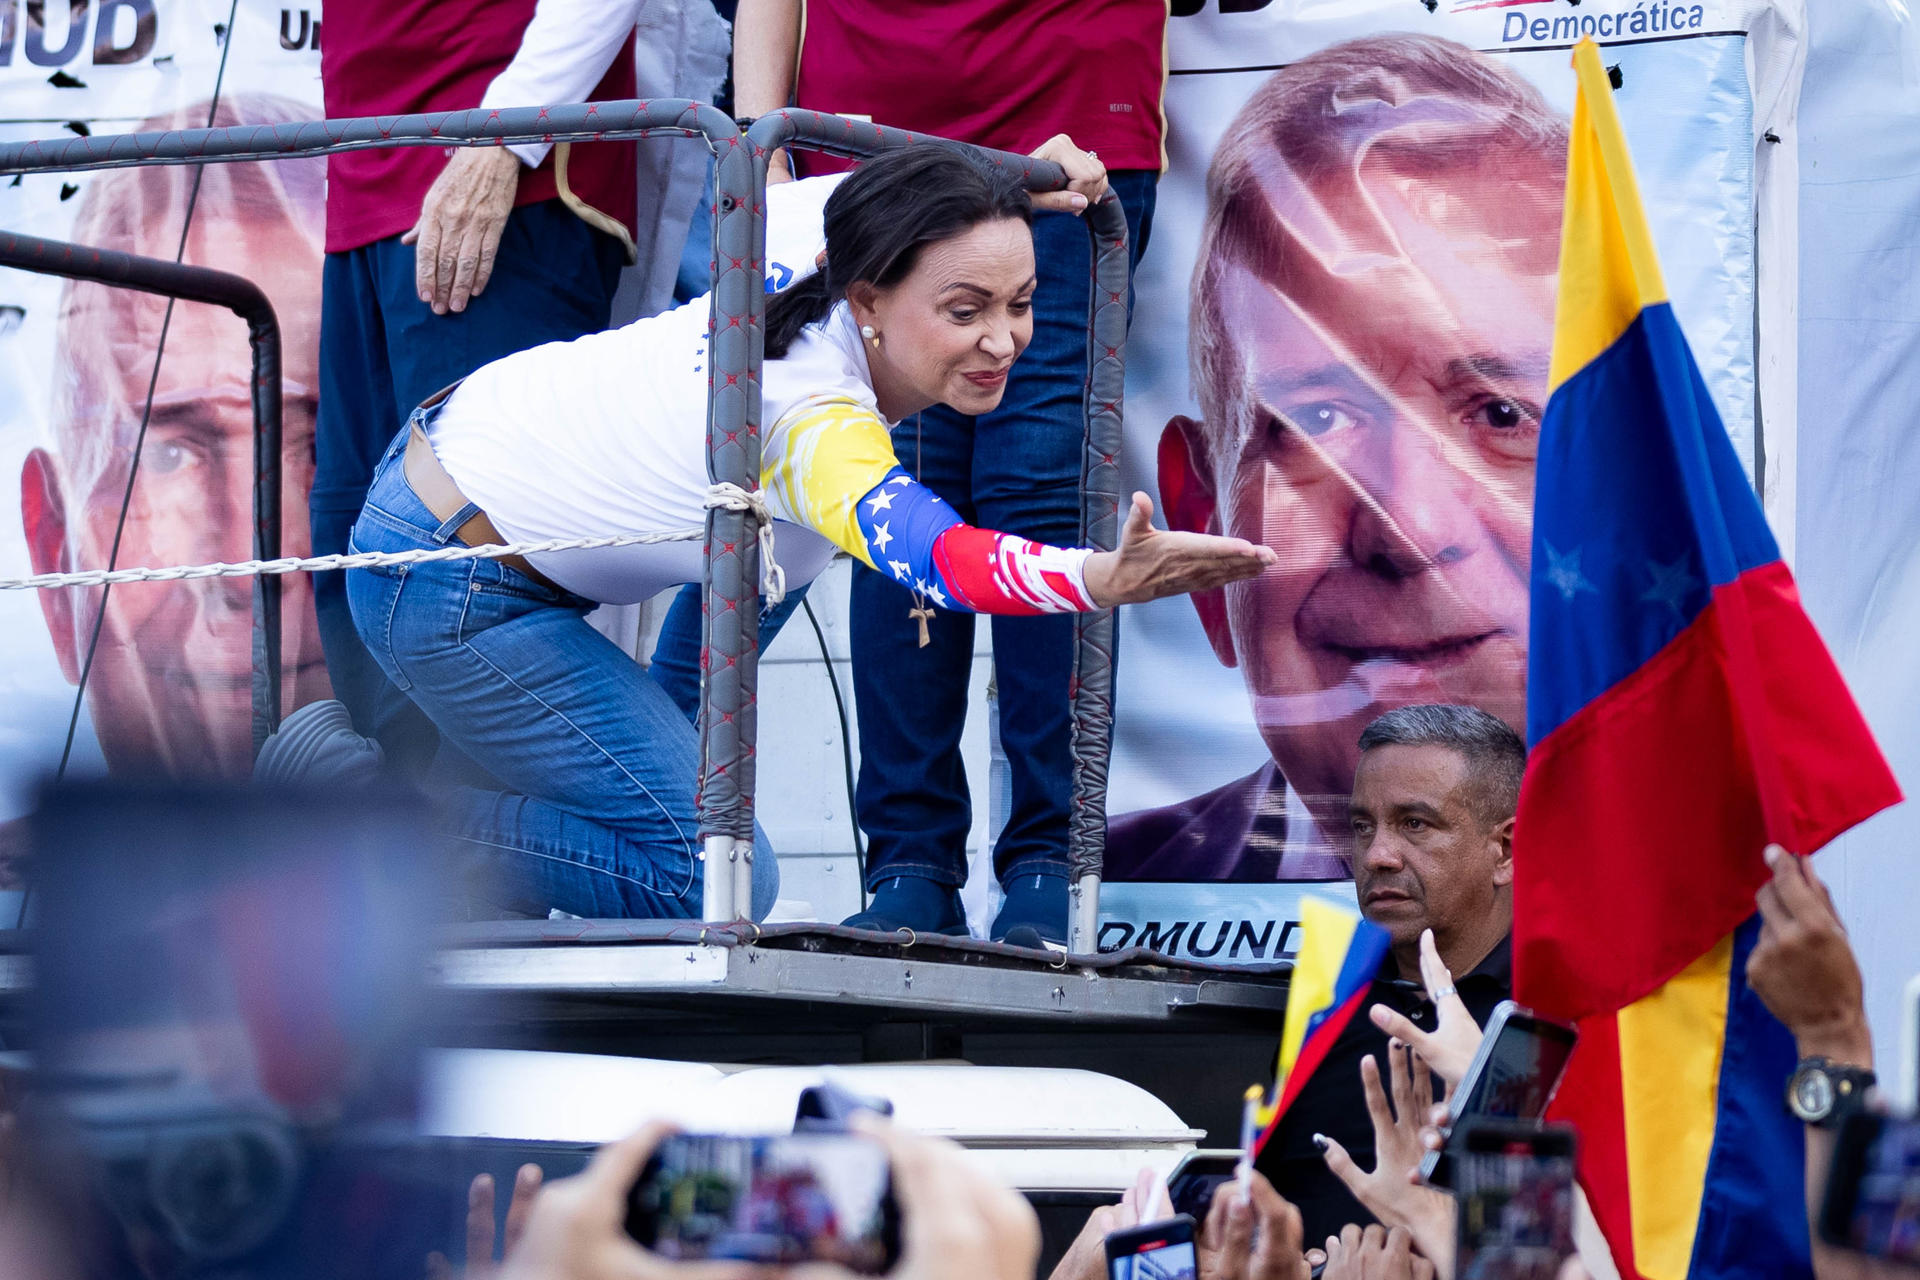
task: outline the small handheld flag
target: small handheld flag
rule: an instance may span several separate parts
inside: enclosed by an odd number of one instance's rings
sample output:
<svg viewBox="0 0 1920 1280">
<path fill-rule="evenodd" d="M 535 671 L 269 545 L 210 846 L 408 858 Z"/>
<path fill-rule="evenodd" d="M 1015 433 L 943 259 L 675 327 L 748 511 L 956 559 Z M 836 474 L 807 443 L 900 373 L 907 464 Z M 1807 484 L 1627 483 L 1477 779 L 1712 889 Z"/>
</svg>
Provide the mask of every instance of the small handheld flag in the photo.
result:
<svg viewBox="0 0 1920 1280">
<path fill-rule="evenodd" d="M 1364 1002 L 1374 978 L 1389 949 L 1390 935 L 1351 910 L 1310 896 L 1302 901 L 1300 941 L 1293 966 L 1272 1094 L 1255 1116 L 1259 1134 L 1253 1148 L 1256 1155 L 1266 1144 L 1281 1117 Z"/>
</svg>

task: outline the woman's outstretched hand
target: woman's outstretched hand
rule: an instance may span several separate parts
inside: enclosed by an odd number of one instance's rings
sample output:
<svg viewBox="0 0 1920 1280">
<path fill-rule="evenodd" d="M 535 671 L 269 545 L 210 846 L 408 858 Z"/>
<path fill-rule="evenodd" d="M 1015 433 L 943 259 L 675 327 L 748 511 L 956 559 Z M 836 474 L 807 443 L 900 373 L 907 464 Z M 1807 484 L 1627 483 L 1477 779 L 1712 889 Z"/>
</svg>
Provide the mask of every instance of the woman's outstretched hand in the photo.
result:
<svg viewBox="0 0 1920 1280">
<path fill-rule="evenodd" d="M 1094 553 L 1086 563 L 1084 578 L 1089 593 L 1100 608 L 1217 588 L 1231 582 L 1254 577 L 1278 561 L 1274 550 L 1240 539 L 1203 534 L 1159 530 L 1152 525 L 1153 504 L 1144 492 L 1135 492 L 1117 551 Z"/>
</svg>

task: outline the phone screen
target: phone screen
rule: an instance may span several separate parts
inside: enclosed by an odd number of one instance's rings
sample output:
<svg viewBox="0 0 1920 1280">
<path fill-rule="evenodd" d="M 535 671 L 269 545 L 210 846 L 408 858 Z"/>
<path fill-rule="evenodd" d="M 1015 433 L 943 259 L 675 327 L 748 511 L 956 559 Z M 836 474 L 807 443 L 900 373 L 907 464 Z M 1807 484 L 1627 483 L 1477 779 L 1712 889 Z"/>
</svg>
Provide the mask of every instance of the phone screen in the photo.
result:
<svg viewBox="0 0 1920 1280">
<path fill-rule="evenodd" d="M 1850 1122 L 1831 1175 L 1839 1185 L 1828 1190 L 1831 1198 L 1837 1190 L 1843 1197 L 1838 1213 L 1830 1202 L 1828 1213 L 1830 1224 L 1822 1234 L 1845 1246 L 1875 1257 L 1920 1266 L 1920 1120 L 1859 1117 Z"/>
<path fill-rule="evenodd" d="M 1574 1253 L 1574 1161 L 1571 1131 L 1560 1127 L 1535 1129 L 1497 1123 L 1476 1125 L 1466 1133 L 1465 1150 L 1454 1156 L 1454 1185 L 1459 1206 L 1456 1280 L 1556 1280 L 1564 1261 Z"/>
<path fill-rule="evenodd" d="M 1561 1027 L 1531 1017 L 1515 1015 L 1501 1026 L 1478 1074 L 1456 1112 L 1457 1116 L 1473 1115 L 1498 1118 L 1535 1119 L 1543 1116 L 1574 1045 Z"/>
<path fill-rule="evenodd" d="M 1454 1186 L 1451 1158 L 1458 1147 L 1453 1137 L 1470 1120 L 1485 1119 L 1540 1120 L 1559 1084 L 1578 1036 L 1573 1027 L 1539 1017 L 1507 1001 L 1496 1008 L 1486 1036 L 1460 1088 L 1446 1147 L 1425 1153 L 1419 1172 L 1436 1186 Z"/>
<path fill-rule="evenodd" d="M 1168 1191 L 1175 1214 L 1187 1214 L 1197 1221 L 1204 1221 L 1209 1211 L 1213 1195 L 1220 1185 L 1234 1180 L 1237 1174 L 1240 1157 L 1238 1152 L 1196 1152 L 1186 1157 L 1168 1178 Z"/>
<path fill-rule="evenodd" d="M 890 1171 L 884 1151 L 870 1140 L 838 1133 L 764 1137 L 673 1135 L 662 1141 L 630 1197 L 628 1231 L 643 1245 L 668 1260 L 724 1259 L 778 1265 L 825 1261 L 873 1275 L 889 1269 L 898 1257 L 898 1215 L 891 1192 Z"/>
<path fill-rule="evenodd" d="M 1195 1280 L 1198 1273 L 1197 1253 L 1193 1241 L 1194 1222 L 1183 1215 L 1165 1222 L 1148 1224 L 1129 1232 L 1118 1233 L 1108 1237 L 1108 1280 Z"/>
</svg>

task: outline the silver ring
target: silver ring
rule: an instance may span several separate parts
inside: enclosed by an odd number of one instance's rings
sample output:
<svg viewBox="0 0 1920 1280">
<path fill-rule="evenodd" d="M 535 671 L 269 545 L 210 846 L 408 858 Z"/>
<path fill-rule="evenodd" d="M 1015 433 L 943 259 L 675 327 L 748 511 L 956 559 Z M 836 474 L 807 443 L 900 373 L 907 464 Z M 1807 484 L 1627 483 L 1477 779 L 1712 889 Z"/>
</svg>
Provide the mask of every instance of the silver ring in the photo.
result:
<svg viewBox="0 0 1920 1280">
<path fill-rule="evenodd" d="M 1435 1003 L 1457 994 L 1457 986 L 1453 985 L 1449 985 L 1431 994 L 1431 998 Z"/>
<path fill-rule="evenodd" d="M 1098 159 L 1097 152 L 1090 150 L 1085 153 L 1091 159 Z"/>
</svg>

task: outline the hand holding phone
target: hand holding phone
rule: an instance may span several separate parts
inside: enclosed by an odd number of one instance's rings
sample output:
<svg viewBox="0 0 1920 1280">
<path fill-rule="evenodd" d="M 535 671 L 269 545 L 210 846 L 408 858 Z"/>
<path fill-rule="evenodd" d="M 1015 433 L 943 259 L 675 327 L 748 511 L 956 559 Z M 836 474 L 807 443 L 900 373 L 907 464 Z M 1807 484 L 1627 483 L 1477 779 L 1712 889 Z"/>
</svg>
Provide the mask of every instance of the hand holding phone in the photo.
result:
<svg viewBox="0 0 1920 1280">
<path fill-rule="evenodd" d="M 1578 1037 L 1576 1027 L 1535 1014 L 1507 1000 L 1495 1008 L 1480 1046 L 1450 1104 L 1454 1133 L 1470 1121 L 1482 1118 L 1537 1121 L 1543 1117 L 1558 1087 Z M 1457 1146 L 1450 1137 L 1443 1149 L 1427 1151 L 1419 1172 L 1426 1181 L 1439 1186 L 1452 1186 L 1448 1163 Z"/>
<path fill-rule="evenodd" d="M 639 1244 L 663 1258 L 679 1261 L 732 1260 L 773 1266 L 827 1261 L 861 1274 L 881 1274 L 892 1268 L 900 1256 L 900 1223 L 886 1150 L 870 1138 L 846 1133 L 806 1133 L 767 1137 L 676 1134 L 662 1139 L 632 1188 L 627 1219 L 628 1232 Z"/>
</svg>

